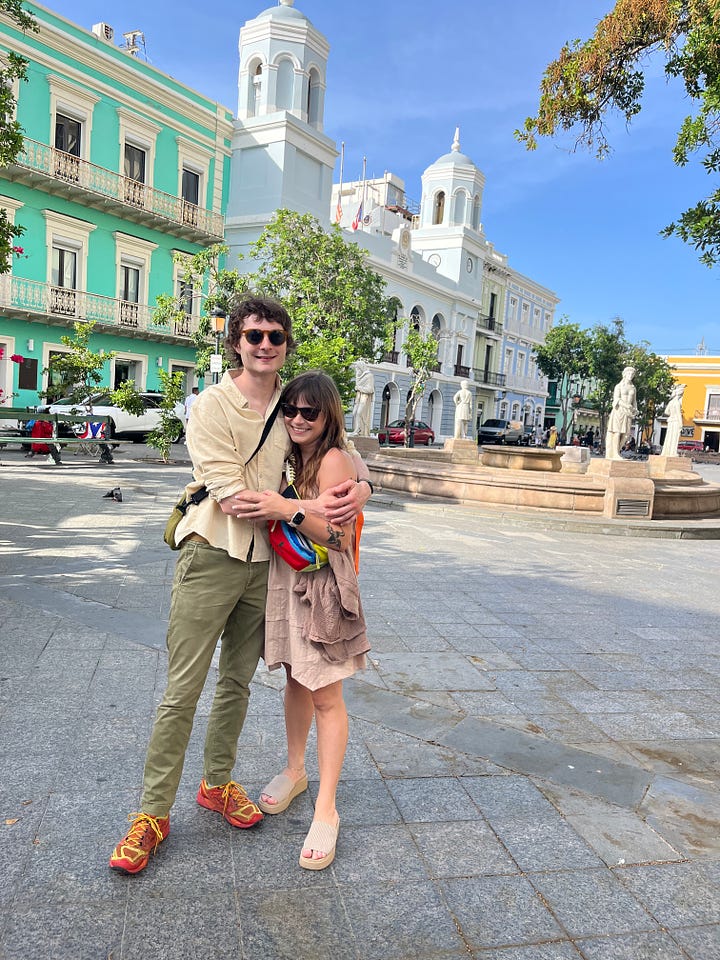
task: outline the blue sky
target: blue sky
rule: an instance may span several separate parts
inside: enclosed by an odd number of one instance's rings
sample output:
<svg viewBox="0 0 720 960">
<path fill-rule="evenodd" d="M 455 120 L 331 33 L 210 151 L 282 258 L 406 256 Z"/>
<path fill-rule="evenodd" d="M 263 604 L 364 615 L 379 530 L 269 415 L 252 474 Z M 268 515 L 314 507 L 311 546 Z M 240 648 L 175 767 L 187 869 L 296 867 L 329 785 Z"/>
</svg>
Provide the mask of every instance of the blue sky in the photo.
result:
<svg viewBox="0 0 720 960">
<path fill-rule="evenodd" d="M 660 229 L 712 189 L 713 182 L 696 162 L 681 170 L 672 164 L 671 150 L 679 124 L 689 108 L 677 86 L 667 84 L 659 62 L 649 73 L 643 111 L 628 130 L 621 120 L 608 124 L 614 151 L 603 163 L 585 152 L 571 152 L 572 141 L 543 143 L 531 154 L 515 141 L 512 133 L 536 107 L 541 73 L 565 40 L 588 37 L 613 0 L 473 0 L 394 0 L 394 4 L 372 0 L 352 5 L 339 0 L 296 0 L 296 5 L 328 39 L 331 47 L 325 110 L 325 133 L 346 144 L 345 179 L 359 178 L 364 154 L 369 177 L 391 171 L 404 180 L 408 197 L 419 200 L 421 172 L 450 147 L 456 125 L 460 127 L 462 148 L 486 174 L 482 219 L 486 235 L 516 269 L 553 290 L 561 300 L 557 313 L 586 327 L 622 316 L 630 341 L 646 340 L 657 353 L 693 353 L 701 338 L 712 355 L 720 353 L 719 268 L 711 270 L 699 263 L 694 250 L 677 239 L 660 239 Z M 115 27 L 116 37 L 134 28 L 145 31 L 147 58 L 157 68 L 235 110 L 237 98 L 238 36 L 240 26 L 267 6 L 262 2 L 219 0 L 207 5 L 188 0 L 127 0 L 118 6 L 105 0 L 60 0 L 46 5 L 84 28 L 103 20 Z"/>
</svg>

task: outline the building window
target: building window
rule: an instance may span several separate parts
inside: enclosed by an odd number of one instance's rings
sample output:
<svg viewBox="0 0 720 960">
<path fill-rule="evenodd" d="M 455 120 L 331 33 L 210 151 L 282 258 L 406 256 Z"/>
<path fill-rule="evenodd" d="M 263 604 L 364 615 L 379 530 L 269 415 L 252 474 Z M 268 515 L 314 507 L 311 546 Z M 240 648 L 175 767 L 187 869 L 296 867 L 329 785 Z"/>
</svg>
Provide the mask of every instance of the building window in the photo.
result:
<svg viewBox="0 0 720 960">
<path fill-rule="evenodd" d="M 445 194 L 443 191 L 439 191 L 435 196 L 433 208 L 433 225 L 439 225 L 443 223 L 444 216 Z"/>
<path fill-rule="evenodd" d="M 183 166 L 182 173 L 181 190 L 182 202 L 182 213 L 183 223 L 193 225 L 197 225 L 198 219 L 198 210 L 200 194 L 200 174 Z"/>
<path fill-rule="evenodd" d="M 505 351 L 503 367 L 503 374 L 507 375 L 511 373 L 512 371 L 513 352 L 512 349 L 506 349 Z"/>
<path fill-rule="evenodd" d="M 472 225 L 473 229 L 478 230 L 480 229 L 480 198 L 476 195 L 473 200 L 472 211 Z"/>
<path fill-rule="evenodd" d="M 55 155 L 55 174 L 62 179 L 72 182 L 78 182 L 80 178 L 80 167 L 82 128 L 81 122 L 70 117 L 57 113 L 55 123 L 55 149 L 61 153 Z"/>
<path fill-rule="evenodd" d="M 319 127 L 321 120 L 321 104 L 320 100 L 321 94 L 321 90 L 320 77 L 316 70 L 310 70 L 308 80 L 308 84 L 307 88 L 308 94 L 306 109 L 307 109 L 307 121 L 311 126 Z"/>
<path fill-rule="evenodd" d="M 512 321 L 517 321 L 518 302 L 517 297 L 509 297 L 509 316 Z"/>
<path fill-rule="evenodd" d="M 519 376 L 524 376 L 525 372 L 526 354 L 522 352 L 519 352 L 517 358 L 517 364 L 516 371 Z"/>
<path fill-rule="evenodd" d="M 125 201 L 139 207 L 145 207 L 146 165 L 147 155 L 145 150 L 130 143 L 126 142 L 124 150 Z"/>
<path fill-rule="evenodd" d="M 66 316 L 75 316 L 77 312 L 77 294 L 78 260 L 77 251 L 63 246 L 53 244 L 52 253 L 51 282 L 51 294 L 50 309 L 51 313 Z"/>
<path fill-rule="evenodd" d="M 121 262 L 120 275 L 120 325 L 127 327 L 137 328 L 139 324 L 139 312 L 140 292 L 141 272 L 139 267 Z"/>
<path fill-rule="evenodd" d="M 454 221 L 454 225 L 464 225 L 465 221 L 466 201 L 466 196 L 464 192 L 461 191 L 456 194 L 455 200 Z"/>
</svg>

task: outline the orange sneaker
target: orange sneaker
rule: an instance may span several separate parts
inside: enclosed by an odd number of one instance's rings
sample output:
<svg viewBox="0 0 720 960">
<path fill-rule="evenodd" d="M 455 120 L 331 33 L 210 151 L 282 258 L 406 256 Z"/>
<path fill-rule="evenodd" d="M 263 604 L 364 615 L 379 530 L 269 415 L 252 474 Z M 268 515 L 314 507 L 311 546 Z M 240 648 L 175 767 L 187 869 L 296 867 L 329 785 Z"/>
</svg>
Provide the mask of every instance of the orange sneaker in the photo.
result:
<svg viewBox="0 0 720 960">
<path fill-rule="evenodd" d="M 232 780 L 224 785 L 211 788 L 207 784 L 206 780 L 202 778 L 197 797 L 198 804 L 210 810 L 221 813 L 225 820 L 233 826 L 240 828 L 248 828 L 260 822 L 263 818 L 263 813 L 256 804 L 249 799 L 243 787 Z"/>
<path fill-rule="evenodd" d="M 162 818 L 155 817 L 142 813 L 134 813 L 129 815 L 128 819 L 132 821 L 132 826 L 126 835 L 114 849 L 109 861 L 109 866 L 113 869 L 129 874 L 136 874 L 145 868 L 148 864 L 150 853 L 156 851 L 158 846 L 168 835 L 170 831 L 170 823 L 169 816 Z"/>
</svg>

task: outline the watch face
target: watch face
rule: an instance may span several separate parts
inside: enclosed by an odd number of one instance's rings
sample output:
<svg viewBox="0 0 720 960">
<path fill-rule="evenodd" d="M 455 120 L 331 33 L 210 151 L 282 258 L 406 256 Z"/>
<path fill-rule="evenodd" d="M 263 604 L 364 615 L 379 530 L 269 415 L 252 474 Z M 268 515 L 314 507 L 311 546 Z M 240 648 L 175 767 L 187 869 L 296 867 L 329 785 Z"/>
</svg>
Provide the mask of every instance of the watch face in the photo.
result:
<svg viewBox="0 0 720 960">
<path fill-rule="evenodd" d="M 298 510 L 293 516 L 290 521 L 291 526 L 296 526 L 303 522 L 305 518 L 305 514 L 303 510 Z"/>
</svg>

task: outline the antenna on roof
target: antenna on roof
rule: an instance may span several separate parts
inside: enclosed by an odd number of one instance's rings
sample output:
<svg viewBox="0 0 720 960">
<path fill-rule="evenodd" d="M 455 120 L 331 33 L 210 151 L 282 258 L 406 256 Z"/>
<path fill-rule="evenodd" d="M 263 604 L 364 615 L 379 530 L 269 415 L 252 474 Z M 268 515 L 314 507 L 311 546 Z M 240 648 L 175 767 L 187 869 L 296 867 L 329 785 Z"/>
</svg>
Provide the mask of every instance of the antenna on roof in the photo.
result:
<svg viewBox="0 0 720 960">
<path fill-rule="evenodd" d="M 706 356 L 708 352 L 707 348 L 704 341 L 704 336 L 696 347 L 696 356 Z"/>
<path fill-rule="evenodd" d="M 134 30 L 122 34 L 125 40 L 124 50 L 132 56 L 137 57 L 142 53 L 143 58 L 147 60 L 145 45 L 145 36 L 143 32 L 138 30 Z"/>
</svg>

